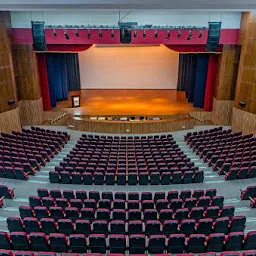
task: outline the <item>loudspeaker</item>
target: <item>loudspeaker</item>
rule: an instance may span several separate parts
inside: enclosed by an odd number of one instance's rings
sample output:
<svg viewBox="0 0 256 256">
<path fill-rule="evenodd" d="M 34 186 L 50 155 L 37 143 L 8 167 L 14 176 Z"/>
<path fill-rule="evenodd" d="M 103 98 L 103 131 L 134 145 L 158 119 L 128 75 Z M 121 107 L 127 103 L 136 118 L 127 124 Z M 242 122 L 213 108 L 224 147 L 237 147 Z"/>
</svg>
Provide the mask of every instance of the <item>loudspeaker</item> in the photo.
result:
<svg viewBox="0 0 256 256">
<path fill-rule="evenodd" d="M 8 100 L 8 105 L 13 105 L 15 102 L 15 100 L 11 99 L 12 100 Z"/>
<path fill-rule="evenodd" d="M 132 35 L 132 30 L 127 28 L 120 28 L 120 42 L 124 44 L 128 44 L 131 43 Z"/>
<path fill-rule="evenodd" d="M 45 39 L 44 22 L 34 21 L 32 21 L 32 28 L 33 40 L 35 48 L 35 50 L 40 51 L 46 51 L 47 49 L 47 47 Z"/>
<path fill-rule="evenodd" d="M 208 22 L 209 26 L 207 42 L 206 49 L 208 51 L 216 51 L 219 44 L 219 41 L 221 29 L 221 22 Z"/>
<path fill-rule="evenodd" d="M 246 105 L 246 103 L 244 102 L 239 102 L 239 104 L 241 107 L 245 107 Z"/>
</svg>

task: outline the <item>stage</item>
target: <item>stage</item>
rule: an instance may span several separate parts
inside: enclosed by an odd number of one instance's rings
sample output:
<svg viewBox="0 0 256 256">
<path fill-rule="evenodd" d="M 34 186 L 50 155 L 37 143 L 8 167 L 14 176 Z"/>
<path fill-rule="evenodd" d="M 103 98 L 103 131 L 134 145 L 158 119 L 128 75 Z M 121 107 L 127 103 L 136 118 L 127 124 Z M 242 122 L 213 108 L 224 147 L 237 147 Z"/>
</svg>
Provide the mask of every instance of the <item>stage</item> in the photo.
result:
<svg viewBox="0 0 256 256">
<path fill-rule="evenodd" d="M 187 114 L 192 111 L 204 111 L 200 108 L 194 108 L 192 103 L 188 103 L 184 93 L 176 90 L 163 90 L 165 89 L 157 90 L 135 90 L 131 89 L 127 90 L 123 89 L 116 90 L 109 89 L 105 90 L 89 89 L 88 90 L 82 89 L 84 90 L 69 93 L 69 97 L 67 101 L 59 102 L 57 105 L 57 109 L 68 112 L 69 114 L 76 115 L 182 115 Z M 77 108 L 72 108 L 71 97 L 73 95 L 80 95 L 81 99 L 81 105 Z"/>
</svg>

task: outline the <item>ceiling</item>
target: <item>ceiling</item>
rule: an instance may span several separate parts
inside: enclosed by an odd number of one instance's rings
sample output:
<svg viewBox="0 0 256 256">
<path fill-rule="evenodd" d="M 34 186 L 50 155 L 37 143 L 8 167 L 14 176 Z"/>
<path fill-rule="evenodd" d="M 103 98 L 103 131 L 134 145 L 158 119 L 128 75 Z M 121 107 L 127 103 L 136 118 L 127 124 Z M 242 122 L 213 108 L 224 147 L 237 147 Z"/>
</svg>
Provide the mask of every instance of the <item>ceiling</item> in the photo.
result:
<svg viewBox="0 0 256 256">
<path fill-rule="evenodd" d="M 239 11 L 244 10 L 249 10 L 256 9 L 256 1 L 254 0 L 187 0 L 129 0 L 42 0 L 0 0 L 0 10 L 42 10 L 71 9 L 178 9 L 183 10 L 187 9 L 206 10 L 235 10 Z"/>
</svg>

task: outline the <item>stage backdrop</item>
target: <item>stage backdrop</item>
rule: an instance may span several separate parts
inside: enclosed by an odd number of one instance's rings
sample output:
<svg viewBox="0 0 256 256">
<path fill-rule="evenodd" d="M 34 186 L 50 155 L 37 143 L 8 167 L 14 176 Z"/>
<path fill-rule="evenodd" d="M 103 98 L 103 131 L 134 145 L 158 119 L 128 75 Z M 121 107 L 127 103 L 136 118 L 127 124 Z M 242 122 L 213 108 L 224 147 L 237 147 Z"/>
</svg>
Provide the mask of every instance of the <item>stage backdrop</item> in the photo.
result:
<svg viewBox="0 0 256 256">
<path fill-rule="evenodd" d="M 178 65 L 178 60 L 179 56 L 178 52 L 172 51 L 163 45 L 151 46 L 104 46 L 94 45 L 87 50 L 79 53 L 79 61 L 81 84 L 81 89 L 177 89 Z"/>
</svg>

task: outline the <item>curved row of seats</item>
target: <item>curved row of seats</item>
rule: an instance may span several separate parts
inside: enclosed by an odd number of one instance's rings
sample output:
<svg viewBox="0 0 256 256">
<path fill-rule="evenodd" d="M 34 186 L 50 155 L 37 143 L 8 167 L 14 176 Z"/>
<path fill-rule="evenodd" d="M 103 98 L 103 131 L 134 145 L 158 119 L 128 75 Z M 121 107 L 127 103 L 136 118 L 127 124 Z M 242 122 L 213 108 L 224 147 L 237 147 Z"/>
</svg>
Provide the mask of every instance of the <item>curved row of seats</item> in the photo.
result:
<svg viewBox="0 0 256 256">
<path fill-rule="evenodd" d="M 114 220 L 110 221 L 102 220 L 97 220 L 90 222 L 90 220 L 80 219 L 76 220 L 75 223 L 70 219 L 63 219 L 43 218 L 39 221 L 35 218 L 31 217 L 27 217 L 22 220 L 20 217 L 8 217 L 7 222 L 8 228 L 10 232 L 24 232 L 28 233 L 37 232 L 42 232 L 46 234 L 55 233 L 62 233 L 66 235 L 70 235 L 76 233 L 83 234 L 87 236 L 91 234 L 103 234 L 107 236 L 110 234 L 143 234 L 147 236 L 158 234 L 163 234 L 168 237 L 171 234 L 183 233 L 187 236 L 191 234 L 203 234 L 208 235 L 212 233 L 222 233 L 227 234 L 231 232 L 243 232 L 245 228 L 245 223 L 246 219 L 245 216 L 234 216 L 231 220 L 227 217 L 218 218 L 214 221 L 210 218 L 205 218 L 197 220 L 193 219 L 183 219 L 179 224 L 178 220 L 164 220 L 163 223 L 157 220 L 147 219 L 144 224 L 141 220 L 135 220 L 127 222 L 120 220 Z"/>
<path fill-rule="evenodd" d="M 112 173 L 108 173 L 104 174 L 96 172 L 93 174 L 86 172 L 82 173 L 74 172 L 70 173 L 66 171 L 63 171 L 59 173 L 55 171 L 49 171 L 49 179 L 51 183 L 73 184 L 96 185 L 104 185 L 102 184 L 111 185 L 115 184 L 120 185 L 150 185 L 162 185 L 179 184 L 198 183 L 202 183 L 204 179 L 204 172 L 199 170 L 194 172 L 190 171 L 186 171 L 183 175 L 180 171 L 172 173 L 163 173 L 161 176 L 159 172 L 153 172 L 150 174 L 147 172 L 141 172 L 140 174 L 134 173 L 130 173 L 127 175 L 124 173 L 120 173 L 116 174 Z"/>
<path fill-rule="evenodd" d="M 108 250 L 112 253 L 124 253 L 129 250 L 129 253 L 144 254 L 146 251 L 151 254 L 168 252 L 169 253 L 177 253 L 190 252 L 194 253 L 227 251 L 240 250 L 252 250 L 256 249 L 256 231 L 251 231 L 246 235 L 242 232 L 232 232 L 226 236 L 222 233 L 218 233 L 207 236 L 200 234 L 192 234 L 186 239 L 185 234 L 171 234 L 168 239 L 163 235 L 151 235 L 148 240 L 144 235 L 136 234 L 127 236 L 119 234 L 110 234 L 107 240 L 104 234 L 92 234 L 87 237 L 82 234 L 73 234 L 68 237 L 63 234 L 56 233 L 52 233 L 47 236 L 45 234 L 38 232 L 27 234 L 23 232 L 13 232 L 9 235 L 5 232 L 0 232 L 0 240 L 1 248 L 9 250 L 40 251 L 67 252 L 84 253 L 88 250 L 93 253 L 104 253 Z"/>
<path fill-rule="evenodd" d="M 230 220 L 234 215 L 235 210 L 234 206 L 213 207 L 208 207 L 205 209 L 202 207 L 195 207 L 190 210 L 186 208 L 177 209 L 175 212 L 171 209 L 164 209 L 160 210 L 159 215 L 155 209 L 145 209 L 143 212 L 139 209 L 133 209 L 126 211 L 123 209 L 114 209 L 111 211 L 108 209 L 100 208 L 95 211 L 93 208 L 83 208 L 79 209 L 75 207 L 68 207 L 64 209 L 60 207 L 52 207 L 48 208 L 44 207 L 34 207 L 34 209 L 28 206 L 20 206 L 19 209 L 20 215 L 22 219 L 29 217 L 34 217 L 38 219 L 46 218 L 61 219 L 70 219 L 75 222 L 77 219 L 81 219 L 88 220 L 92 221 L 96 219 L 99 220 L 119 220 L 126 221 L 137 220 L 141 220 L 145 222 L 148 218 L 159 220 L 160 222 L 164 222 L 166 220 L 176 220 L 181 221 L 184 219 L 194 219 L 196 220 L 206 218 L 210 218 L 214 220 L 218 218 L 224 217 L 228 217 Z"/>
<path fill-rule="evenodd" d="M 58 255 L 54 252 L 39 252 L 37 253 L 29 251 L 17 251 L 13 253 L 11 250 L 1 250 L 0 248 L 0 256 L 56 256 Z M 238 251 L 228 251 L 222 252 L 218 254 L 214 252 L 202 253 L 197 254 L 197 256 L 256 256 L 256 250 L 248 250 L 250 251 L 245 251 L 241 253 Z M 102 254 L 100 253 L 84 253 L 83 256 L 102 256 Z M 81 254 L 75 253 L 61 253 L 61 256 L 78 256 Z M 125 254 L 119 253 L 107 253 L 106 256 L 125 256 Z M 192 253 L 178 253 L 177 256 L 194 256 L 194 254 Z M 160 253 L 156 254 L 151 254 L 154 256 L 171 256 L 171 254 L 165 253 Z M 128 254 L 131 256 L 146 256 L 149 254 Z"/>
<path fill-rule="evenodd" d="M 243 200 L 250 200 L 250 207 L 252 208 L 256 208 L 256 186 L 248 186 L 245 190 L 241 190 L 240 198 Z"/>
<path fill-rule="evenodd" d="M 232 133 L 231 134 L 231 130 L 223 130 L 220 128 L 214 128 L 214 129 L 191 133 L 185 134 L 185 140 L 187 143 L 204 161 L 209 163 L 209 166 L 212 166 L 214 171 L 218 171 L 220 175 L 225 175 L 225 179 L 228 180 L 251 178 L 256 177 L 256 137 L 253 137 L 253 134 L 243 135 L 242 136 L 242 132 Z"/>
<path fill-rule="evenodd" d="M 128 184 L 129 185 L 145 185 L 149 184 L 154 185 L 162 184 L 163 185 L 187 183 L 198 183 L 203 182 L 204 177 L 203 172 L 198 170 L 190 160 L 181 150 L 170 135 L 166 136 L 118 137 L 95 136 L 83 135 L 77 143 L 75 148 L 63 160 L 49 175 L 51 183 L 78 184 L 82 184 L 89 185 L 93 184 L 100 185 L 104 184 L 111 185 L 117 184 L 122 185 Z"/>
<path fill-rule="evenodd" d="M 5 178 L 18 179 L 27 180 L 29 174 L 34 175 L 36 170 L 39 170 L 41 166 L 43 166 L 56 154 L 60 151 L 62 147 L 66 144 L 70 137 L 67 133 L 59 132 L 37 128 L 32 127 L 32 130 L 22 129 L 22 132 L 14 132 L 11 134 L 1 134 L 0 141 L 0 177 Z"/>
</svg>

